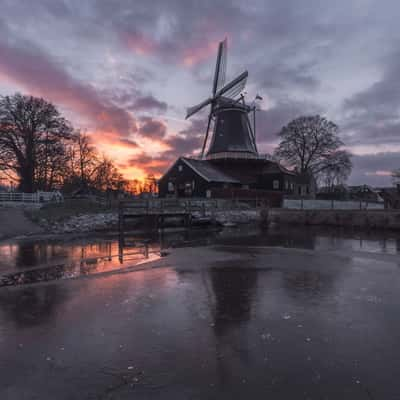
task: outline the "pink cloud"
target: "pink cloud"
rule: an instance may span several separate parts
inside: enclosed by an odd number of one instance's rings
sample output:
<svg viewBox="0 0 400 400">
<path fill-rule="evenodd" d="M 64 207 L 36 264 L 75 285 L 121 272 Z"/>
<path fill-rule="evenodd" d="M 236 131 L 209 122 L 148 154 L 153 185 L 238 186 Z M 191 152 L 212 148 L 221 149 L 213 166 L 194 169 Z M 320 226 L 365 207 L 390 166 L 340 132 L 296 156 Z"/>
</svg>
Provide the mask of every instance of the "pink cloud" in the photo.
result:
<svg viewBox="0 0 400 400">
<path fill-rule="evenodd" d="M 200 44 L 196 47 L 189 47 L 184 50 L 182 56 L 182 62 L 185 66 L 190 67 L 204 61 L 210 57 L 215 55 L 217 51 L 219 41 L 217 40 L 215 41 L 208 41 Z"/>
<path fill-rule="evenodd" d="M 95 127 L 104 131 L 112 131 L 124 136 L 137 131 L 135 119 L 125 110 L 101 98 L 94 88 L 76 80 L 71 76 L 58 64 L 39 49 L 34 47 L 27 43 L 22 43 L 22 47 L 12 47 L 8 43 L 0 41 L 0 80 L 10 81 L 16 84 L 33 95 L 44 97 L 57 104 L 69 109 L 87 120 Z"/>
<path fill-rule="evenodd" d="M 157 51 L 159 47 L 158 43 L 151 38 L 145 36 L 139 32 L 125 32 L 121 34 L 122 43 L 123 42 L 127 48 L 140 55 L 148 55 L 153 53 Z"/>
</svg>

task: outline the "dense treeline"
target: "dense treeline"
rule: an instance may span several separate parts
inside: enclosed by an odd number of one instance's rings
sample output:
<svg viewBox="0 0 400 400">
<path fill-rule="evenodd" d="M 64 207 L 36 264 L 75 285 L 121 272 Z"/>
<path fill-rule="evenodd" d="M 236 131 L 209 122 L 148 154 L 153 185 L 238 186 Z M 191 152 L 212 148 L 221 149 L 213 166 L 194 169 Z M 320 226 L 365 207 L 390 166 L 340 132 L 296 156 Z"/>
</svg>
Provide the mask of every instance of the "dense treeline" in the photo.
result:
<svg viewBox="0 0 400 400">
<path fill-rule="evenodd" d="M 59 112 L 54 105 L 41 98 L 16 94 L 12 96 L 0 96 L 0 172 L 11 179 L 17 179 L 19 190 L 26 192 L 34 192 L 38 190 L 50 191 L 56 189 L 68 192 L 84 187 L 102 191 L 109 189 L 125 189 L 132 185 L 123 178 L 113 161 L 104 155 L 99 154 L 87 135 L 73 129 L 71 125 Z"/>
</svg>

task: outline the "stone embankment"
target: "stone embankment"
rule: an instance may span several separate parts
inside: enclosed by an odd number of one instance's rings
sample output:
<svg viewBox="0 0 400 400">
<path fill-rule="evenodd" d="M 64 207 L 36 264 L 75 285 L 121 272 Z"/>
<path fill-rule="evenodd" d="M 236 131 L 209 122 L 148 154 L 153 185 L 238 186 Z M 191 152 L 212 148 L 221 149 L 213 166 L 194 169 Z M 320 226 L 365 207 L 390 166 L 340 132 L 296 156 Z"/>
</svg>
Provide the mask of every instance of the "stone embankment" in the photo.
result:
<svg viewBox="0 0 400 400">
<path fill-rule="evenodd" d="M 270 209 L 268 213 L 268 222 L 277 224 L 310 225 L 335 226 L 346 227 L 352 227 L 366 229 L 387 229 L 400 230 L 400 210 L 300 210 L 278 209 Z"/>
<path fill-rule="evenodd" d="M 114 212 L 110 212 L 106 213 L 84 214 L 73 216 L 63 221 L 57 222 L 50 222 L 45 219 L 41 219 L 39 222 L 40 226 L 47 232 L 58 234 L 65 233 L 79 233 L 117 229 L 118 223 L 118 215 Z"/>
</svg>

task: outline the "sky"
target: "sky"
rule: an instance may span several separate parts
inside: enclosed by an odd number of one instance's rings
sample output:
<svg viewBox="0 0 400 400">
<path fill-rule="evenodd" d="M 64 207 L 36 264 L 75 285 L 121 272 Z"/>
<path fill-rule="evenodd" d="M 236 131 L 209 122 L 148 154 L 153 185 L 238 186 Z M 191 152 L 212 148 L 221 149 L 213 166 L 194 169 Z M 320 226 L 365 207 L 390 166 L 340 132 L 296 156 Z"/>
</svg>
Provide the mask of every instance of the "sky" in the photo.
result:
<svg viewBox="0 0 400 400">
<path fill-rule="evenodd" d="M 20 93 L 43 97 L 53 102 L 75 127 L 88 133 L 99 150 L 112 158 L 129 179 L 141 179 L 150 172 L 159 177 L 179 155 L 198 155 L 204 138 L 206 110 L 185 121 L 185 109 L 200 102 L 210 95 L 218 42 L 228 37 L 227 81 L 245 70 L 249 71 L 245 98 L 251 102 L 257 93 L 263 96 L 257 116 L 257 140 L 260 153 L 271 153 L 278 142 L 277 134 L 282 127 L 300 115 L 321 114 L 338 124 L 342 140 L 353 155 L 354 168 L 348 183 L 380 186 L 391 185 L 390 171 L 400 168 L 400 37 L 398 33 L 399 2 L 392 0 L 337 0 L 333 2 L 285 0 L 226 1 L 216 0 L 0 0 L 0 95 Z"/>
</svg>

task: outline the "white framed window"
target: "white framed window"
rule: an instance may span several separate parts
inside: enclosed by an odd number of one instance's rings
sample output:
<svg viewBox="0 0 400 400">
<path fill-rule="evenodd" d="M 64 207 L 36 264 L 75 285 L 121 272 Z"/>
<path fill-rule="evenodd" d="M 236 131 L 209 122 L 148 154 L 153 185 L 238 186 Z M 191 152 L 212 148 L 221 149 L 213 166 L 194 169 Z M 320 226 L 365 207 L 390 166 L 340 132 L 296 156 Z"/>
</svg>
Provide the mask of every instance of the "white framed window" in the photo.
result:
<svg viewBox="0 0 400 400">
<path fill-rule="evenodd" d="M 168 182 L 168 190 L 169 192 L 173 192 L 174 190 L 174 184 L 172 182 Z"/>
<path fill-rule="evenodd" d="M 273 180 L 273 189 L 279 189 L 279 180 Z"/>
<path fill-rule="evenodd" d="M 181 165 L 178 166 L 178 171 L 181 172 L 182 172 L 183 168 L 183 166 Z"/>
</svg>

